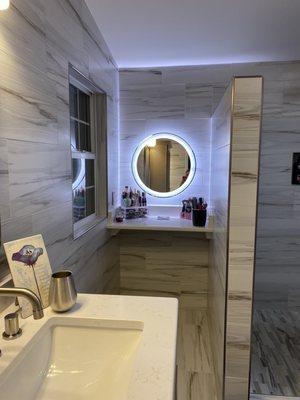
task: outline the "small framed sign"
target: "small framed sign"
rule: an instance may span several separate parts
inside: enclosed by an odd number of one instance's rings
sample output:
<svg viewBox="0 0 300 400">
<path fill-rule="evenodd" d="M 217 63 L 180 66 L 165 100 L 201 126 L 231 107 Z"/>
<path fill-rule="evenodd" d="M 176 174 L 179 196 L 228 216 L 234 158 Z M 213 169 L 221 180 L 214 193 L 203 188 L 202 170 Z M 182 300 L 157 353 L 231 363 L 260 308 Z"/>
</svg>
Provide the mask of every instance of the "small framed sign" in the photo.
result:
<svg viewBox="0 0 300 400">
<path fill-rule="evenodd" d="M 33 236 L 5 243 L 4 244 L 4 248 L 15 287 L 22 287 L 32 290 L 41 300 L 43 308 L 49 307 L 49 290 L 52 271 L 42 235 Z M 32 314 L 32 310 L 29 302 L 25 299 L 20 297 L 19 302 L 22 309 L 22 317 L 26 318 Z"/>
</svg>

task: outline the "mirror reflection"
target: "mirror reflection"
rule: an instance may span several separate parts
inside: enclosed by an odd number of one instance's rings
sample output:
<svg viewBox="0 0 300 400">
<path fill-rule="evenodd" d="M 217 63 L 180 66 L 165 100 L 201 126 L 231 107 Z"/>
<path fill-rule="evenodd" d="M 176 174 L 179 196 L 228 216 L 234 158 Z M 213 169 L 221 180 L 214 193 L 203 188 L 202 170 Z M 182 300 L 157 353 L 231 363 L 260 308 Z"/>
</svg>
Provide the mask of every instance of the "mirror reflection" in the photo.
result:
<svg viewBox="0 0 300 400">
<path fill-rule="evenodd" d="M 179 188 L 184 184 L 190 174 L 191 164 L 190 158 L 185 148 L 178 142 L 172 139 L 166 138 L 161 138 L 157 139 L 153 137 L 149 139 L 139 153 L 137 161 L 137 172 L 142 182 L 149 188 L 157 192 L 165 193 L 170 192 Z"/>
<path fill-rule="evenodd" d="M 73 183 L 72 181 L 73 199 L 73 221 L 77 222 L 95 213 L 95 179 L 94 175 L 95 161 L 94 159 L 88 159 L 72 158 Z"/>
</svg>

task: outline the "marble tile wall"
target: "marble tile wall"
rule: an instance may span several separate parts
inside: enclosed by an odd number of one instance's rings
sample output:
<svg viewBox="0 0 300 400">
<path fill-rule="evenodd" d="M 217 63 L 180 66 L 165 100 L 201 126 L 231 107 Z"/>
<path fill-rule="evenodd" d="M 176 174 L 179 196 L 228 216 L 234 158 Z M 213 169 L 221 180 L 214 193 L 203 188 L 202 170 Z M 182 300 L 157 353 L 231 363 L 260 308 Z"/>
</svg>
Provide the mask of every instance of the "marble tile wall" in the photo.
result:
<svg viewBox="0 0 300 400">
<path fill-rule="evenodd" d="M 34 234 L 41 233 L 45 240 L 53 270 L 63 267 L 74 271 L 78 291 L 93 292 L 117 292 L 119 285 L 119 251 L 118 238 L 111 238 L 105 227 L 105 222 L 101 223 L 77 240 L 73 241 L 72 221 L 71 165 L 70 150 L 68 76 L 69 62 L 108 93 L 108 179 L 109 207 L 112 192 L 118 192 L 118 87 L 118 72 L 110 53 L 86 5 L 83 0 L 12 0 L 10 10 L 0 13 L 0 62 L 1 66 L 0 89 L 0 203 L 2 238 L 3 242 Z M 2 258 L 0 270 L 2 275 L 6 273 L 6 265 Z"/>
<path fill-rule="evenodd" d="M 155 232 L 129 231 L 120 233 L 120 247 L 121 293 L 126 294 L 163 296 L 179 297 L 180 307 L 196 308 L 207 309 L 207 301 L 208 261 L 208 241 L 201 234 L 172 232 Z"/>
<path fill-rule="evenodd" d="M 232 85 L 230 84 L 223 97 L 212 118 L 212 139 L 211 170 L 213 171 L 211 179 L 211 205 L 213 210 L 215 227 L 212 239 L 210 243 L 210 261 L 208 287 L 209 293 L 208 300 L 210 337 L 211 339 L 213 359 L 216 378 L 217 398 L 222 399 L 224 373 L 224 353 L 225 331 L 225 318 L 227 270 L 228 217 L 229 197 L 229 181 L 230 159 L 231 133 L 231 123 Z"/>
<path fill-rule="evenodd" d="M 254 307 L 264 307 L 275 303 L 283 307 L 300 306 L 298 263 L 300 247 L 297 239 L 300 235 L 298 219 L 299 199 L 299 188 L 290 185 L 292 152 L 299 151 L 300 142 L 299 103 L 300 62 L 290 62 L 274 63 L 253 63 L 204 66 L 120 70 L 121 94 L 121 135 L 120 148 L 132 152 L 140 138 L 152 133 L 152 129 L 145 131 L 145 127 L 159 118 L 156 128 L 161 130 L 176 129 L 179 133 L 184 131 L 185 124 L 195 124 L 211 117 L 233 76 L 264 76 L 264 91 L 260 159 L 261 157 L 258 203 L 258 216 Z M 130 173 L 130 158 L 126 153 L 121 160 L 121 182 L 133 183 Z M 155 92 L 150 87 L 159 88 L 160 104 L 163 100 L 163 108 L 156 107 Z M 179 93 L 180 89 L 185 92 L 185 113 L 183 119 L 182 97 Z M 168 102 L 173 106 L 167 109 Z M 139 106 L 135 103 L 139 97 Z M 172 92 L 170 86 L 175 85 Z M 212 191 L 214 178 L 212 175 Z M 222 285 L 218 291 L 222 293 Z M 149 109 L 149 121 L 147 115 Z"/>
<path fill-rule="evenodd" d="M 246 78 L 235 78 L 233 85 L 232 128 L 231 137 L 229 207 L 228 231 L 227 291 L 226 326 L 225 341 L 226 345 L 225 358 L 225 400 L 248 400 L 249 382 L 250 350 L 252 311 L 256 229 L 257 201 L 262 107 L 262 77 Z"/>
<path fill-rule="evenodd" d="M 210 95 L 210 90 L 190 83 L 188 79 L 179 83 L 175 82 L 164 83 L 162 70 L 122 70 L 120 76 L 120 187 L 127 185 L 137 187 L 132 173 L 131 160 L 133 153 L 140 141 L 154 133 L 163 132 L 169 132 L 180 136 L 188 142 L 195 152 L 197 166 L 195 178 L 189 188 L 173 198 L 161 199 L 148 195 L 148 203 L 153 204 L 160 204 L 175 205 L 180 204 L 181 200 L 195 195 L 209 198 L 210 152 L 210 143 L 211 125 L 209 103 L 207 99 Z"/>
<path fill-rule="evenodd" d="M 299 218 L 300 186 L 291 185 L 291 178 L 292 152 L 300 152 L 300 63 L 294 63 L 285 65 L 272 80 L 266 80 L 264 90 L 265 94 L 262 127 L 262 140 L 259 197 L 255 286 L 255 308 L 294 308 L 300 306 L 300 273 L 299 269 L 300 247 L 300 222 Z"/>
</svg>

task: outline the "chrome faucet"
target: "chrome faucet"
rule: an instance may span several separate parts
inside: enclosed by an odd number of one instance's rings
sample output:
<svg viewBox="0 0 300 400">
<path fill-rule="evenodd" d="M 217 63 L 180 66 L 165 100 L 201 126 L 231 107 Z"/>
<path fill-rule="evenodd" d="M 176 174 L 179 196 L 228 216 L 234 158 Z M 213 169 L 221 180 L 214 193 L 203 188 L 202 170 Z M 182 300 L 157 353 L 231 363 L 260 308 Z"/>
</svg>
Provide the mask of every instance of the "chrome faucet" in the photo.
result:
<svg viewBox="0 0 300 400">
<path fill-rule="evenodd" d="M 33 313 L 33 318 L 37 320 L 43 318 L 44 315 L 41 301 L 40 300 L 36 294 L 30 290 L 25 288 L 19 288 L 13 287 L 15 288 L 0 288 L 0 297 L 17 297 L 17 296 L 26 298 L 31 304 Z"/>
</svg>

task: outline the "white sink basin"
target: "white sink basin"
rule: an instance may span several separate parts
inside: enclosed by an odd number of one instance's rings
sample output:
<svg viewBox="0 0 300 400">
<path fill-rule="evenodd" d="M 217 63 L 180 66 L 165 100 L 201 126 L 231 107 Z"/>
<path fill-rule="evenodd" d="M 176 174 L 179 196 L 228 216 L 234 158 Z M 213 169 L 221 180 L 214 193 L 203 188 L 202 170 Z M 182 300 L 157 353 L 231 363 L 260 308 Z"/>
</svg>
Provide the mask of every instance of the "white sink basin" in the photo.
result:
<svg viewBox="0 0 300 400">
<path fill-rule="evenodd" d="M 44 400 L 127 400 L 127 391 L 130 381 L 136 356 L 143 333 L 143 322 L 137 321 L 125 321 L 62 317 L 49 319 L 46 323 L 22 350 L 12 365 L 1 375 L 0 384 L 1 399 Z"/>
</svg>

